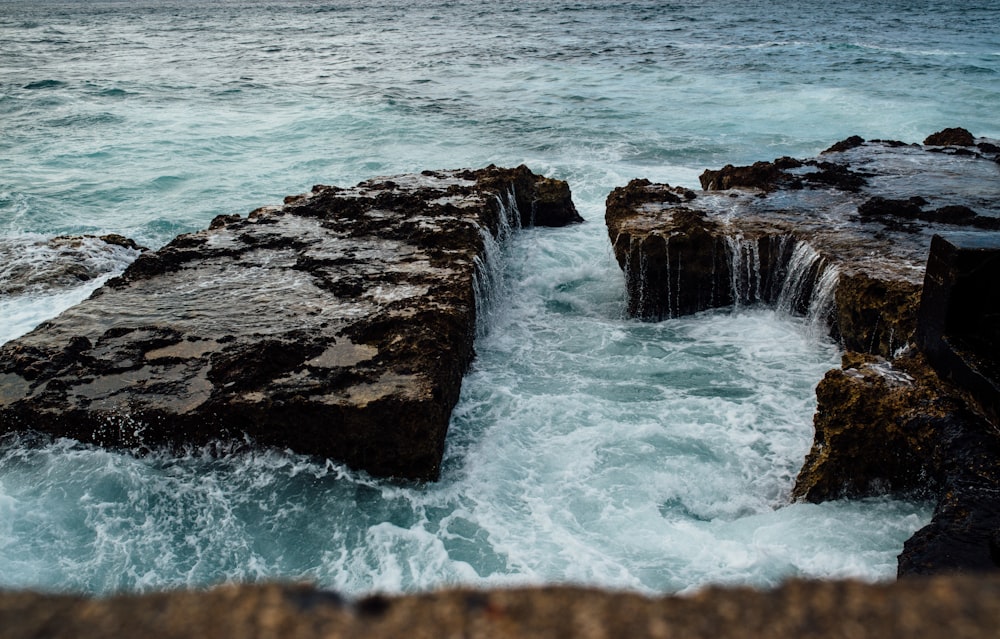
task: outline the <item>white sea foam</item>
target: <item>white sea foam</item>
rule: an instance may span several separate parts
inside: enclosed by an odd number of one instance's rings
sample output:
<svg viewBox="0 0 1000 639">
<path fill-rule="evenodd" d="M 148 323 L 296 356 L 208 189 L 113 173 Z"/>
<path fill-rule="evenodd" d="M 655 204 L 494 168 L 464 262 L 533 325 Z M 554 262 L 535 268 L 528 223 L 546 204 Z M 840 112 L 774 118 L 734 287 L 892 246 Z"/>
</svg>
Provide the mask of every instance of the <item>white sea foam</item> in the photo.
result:
<svg viewBox="0 0 1000 639">
<path fill-rule="evenodd" d="M 0 110 L 5 146 L 0 158 L 0 235 L 122 232 L 154 248 L 223 214 L 243 213 L 319 183 L 347 186 L 376 175 L 525 162 L 535 171 L 568 180 L 587 224 L 569 229 L 528 231 L 508 247 L 501 285 L 511 294 L 494 305 L 453 419 L 443 481 L 429 486 L 395 486 L 339 466 L 279 453 L 134 458 L 58 442 L 33 447 L 10 441 L 0 451 L 0 585 L 107 592 L 274 578 L 308 579 L 352 593 L 429 588 L 457 582 L 481 585 L 575 581 L 661 593 L 723 582 L 769 584 L 789 575 L 889 578 L 903 540 L 931 516 L 928 505 L 887 500 L 788 505 L 788 491 L 811 439 L 812 387 L 838 354 L 802 320 L 755 308 L 646 325 L 620 319 L 624 285 L 601 223 L 606 194 L 637 176 L 696 189 L 702 169 L 789 156 L 808 157 L 848 135 L 916 141 L 945 126 L 964 126 L 978 135 L 1000 137 L 995 111 L 1000 61 L 991 38 L 998 10 L 943 3 L 915 12 L 893 4 L 801 1 L 742 5 L 584 2 L 567 15 L 557 3 L 490 4 L 460 0 L 443 13 L 438 3 L 351 3 L 322 13 L 307 3 L 192 3 L 155 0 L 121 10 L 81 2 L 52 11 L 53 2 L 6 3 L 0 26 Z M 0 296 L 0 340 L 10 339 L 87 295 L 96 281 L 78 288 Z"/>
<path fill-rule="evenodd" d="M 0 508 L 13 524 L 0 529 L 4 585 L 110 592 L 275 578 L 308 579 L 348 593 L 411 591 L 451 584 L 491 585 L 571 582 L 655 592 L 685 591 L 709 583 L 773 584 L 790 575 L 884 578 L 891 575 L 900 542 L 927 517 L 926 506 L 884 500 L 816 506 L 787 504 L 792 480 L 811 441 L 812 385 L 838 358 L 834 345 L 818 340 L 805 321 L 765 310 L 716 313 L 652 324 L 619 319 L 622 300 L 621 274 L 605 246 L 603 227 L 592 224 L 556 230 L 528 229 L 507 242 L 493 274 L 505 296 L 477 341 L 478 356 L 455 412 L 442 481 L 422 487 L 397 486 L 330 464 L 278 452 L 232 454 L 217 460 L 197 452 L 181 458 L 159 455 L 140 458 L 92 449 L 64 440 L 34 448 L 8 443 L 0 464 Z"/>
<path fill-rule="evenodd" d="M 40 322 L 83 300 L 110 277 L 118 274 L 139 255 L 139 250 L 107 243 L 95 236 L 49 237 L 33 233 L 17 233 L 0 238 L 0 316 L 4 320 L 0 325 L 0 344 L 30 331 Z"/>
</svg>

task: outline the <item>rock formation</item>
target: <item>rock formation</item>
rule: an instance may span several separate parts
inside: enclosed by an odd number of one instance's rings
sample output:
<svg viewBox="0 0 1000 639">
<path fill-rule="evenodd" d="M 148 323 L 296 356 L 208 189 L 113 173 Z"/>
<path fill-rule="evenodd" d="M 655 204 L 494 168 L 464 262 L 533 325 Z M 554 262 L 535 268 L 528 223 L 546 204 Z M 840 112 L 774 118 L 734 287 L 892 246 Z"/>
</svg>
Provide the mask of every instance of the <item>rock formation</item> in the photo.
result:
<svg viewBox="0 0 1000 639">
<path fill-rule="evenodd" d="M 899 576 L 956 571 L 993 571 L 998 568 L 1000 519 L 1000 439 L 996 430 L 959 389 L 942 380 L 919 353 L 911 352 L 890 362 L 881 358 L 847 353 L 842 369 L 830 370 L 818 386 L 814 444 L 797 479 L 793 496 L 815 502 L 839 498 L 862 497 L 890 493 L 936 499 L 933 521 L 908 540 L 899 559 Z"/>
<path fill-rule="evenodd" d="M 950 155 L 943 149 L 885 141 L 866 142 L 855 136 L 831 147 L 820 158 L 802 161 L 790 158 L 704 172 L 700 179 L 705 190 L 698 192 L 637 180 L 613 191 L 607 199 L 606 220 L 615 255 L 626 276 L 629 315 L 649 319 L 661 319 L 734 304 L 776 304 L 794 313 L 822 316 L 847 350 L 891 356 L 913 338 L 927 252 L 933 234 L 1000 229 L 1000 189 L 993 160 L 1000 150 L 986 140 L 966 154 Z"/>
<path fill-rule="evenodd" d="M 1000 297 L 995 290 L 1000 279 L 1000 233 L 987 236 L 965 236 L 949 241 L 936 235 L 933 240 L 922 294 L 916 343 L 937 370 L 945 377 L 971 394 L 980 408 L 994 424 L 1000 424 Z"/>
<path fill-rule="evenodd" d="M 711 308 L 747 304 L 772 305 L 825 322 L 846 351 L 842 369 L 830 371 L 817 388 L 816 440 L 795 485 L 794 497 L 813 501 L 891 493 L 937 498 L 934 521 L 909 541 L 898 568 L 901 575 L 958 570 L 995 570 L 1000 563 L 1000 439 L 998 432 L 1000 325 L 1000 297 L 994 293 L 1000 273 L 1000 191 L 996 165 L 1000 147 L 958 128 L 931 135 L 923 146 L 891 141 L 866 142 L 856 135 L 834 145 L 815 160 L 785 159 L 705 172 L 700 178 L 705 191 L 697 192 L 636 180 L 608 196 L 606 217 L 611 242 L 626 279 L 629 313 L 640 318 L 661 319 Z M 925 269 L 932 242 L 931 267 Z"/>
<path fill-rule="evenodd" d="M 988 294 L 1000 276 L 1000 237 L 978 237 L 971 248 L 960 248 L 938 236 L 934 236 L 920 304 L 916 347 L 891 360 L 848 352 L 841 370 L 830 371 L 817 387 L 816 439 L 795 485 L 794 496 L 812 501 L 877 494 L 885 491 L 937 498 L 933 521 L 908 540 L 899 559 L 899 575 L 925 574 L 954 570 L 971 571 L 996 570 L 1000 564 L 1000 433 L 996 428 L 1000 378 L 996 370 L 997 296 Z"/>
<path fill-rule="evenodd" d="M 228 586 L 201 593 L 177 592 L 94 600 L 79 597 L 0 592 L 0 629 L 8 639 L 144 637 L 149 639 L 241 637 L 246 639 L 395 638 L 465 637 L 471 639 L 611 638 L 770 639 L 778 637 L 962 639 L 995 637 L 1000 621 L 1000 578 L 939 577 L 876 585 L 853 582 L 790 582 L 772 591 L 714 588 L 686 597 L 647 598 L 633 593 L 613 593 L 568 587 L 502 590 L 491 592 L 459 590 L 398 597 L 372 596 L 350 604 L 332 593 L 301 586 Z"/>
<path fill-rule="evenodd" d="M 367 181 L 353 188 L 315 186 L 311 193 L 286 198 L 284 206 L 216 218 L 207 230 L 180 236 L 158 251 L 148 251 L 84 302 L 0 349 L 0 432 L 33 430 L 113 447 L 196 446 L 233 438 L 332 458 L 381 476 L 433 480 L 438 474 L 449 417 L 472 354 L 476 318 L 475 279 L 488 257 L 486 249 L 512 226 L 535 224 L 559 225 L 580 221 L 565 183 L 532 174 L 527 168 L 501 169 L 492 166 L 482 170 L 433 172 Z"/>
</svg>

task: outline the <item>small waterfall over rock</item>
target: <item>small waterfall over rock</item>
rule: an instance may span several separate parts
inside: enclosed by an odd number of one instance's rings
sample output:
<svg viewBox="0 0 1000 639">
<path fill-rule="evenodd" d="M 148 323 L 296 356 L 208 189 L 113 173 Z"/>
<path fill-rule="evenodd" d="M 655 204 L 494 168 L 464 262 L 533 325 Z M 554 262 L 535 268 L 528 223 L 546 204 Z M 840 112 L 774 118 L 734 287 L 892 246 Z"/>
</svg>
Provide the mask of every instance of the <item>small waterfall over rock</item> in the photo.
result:
<svg viewBox="0 0 1000 639">
<path fill-rule="evenodd" d="M 822 256 L 807 242 L 785 235 L 747 239 L 737 236 L 725 236 L 728 253 L 732 304 L 737 309 L 743 306 L 768 305 L 783 313 L 808 317 L 811 323 L 825 322 L 829 319 L 840 274 L 839 269 Z"/>
<path fill-rule="evenodd" d="M 479 229 L 484 249 L 481 257 L 477 256 L 475 260 L 476 268 L 473 286 L 475 294 L 477 336 L 484 334 L 493 326 L 499 306 L 499 301 L 507 296 L 507 286 L 504 276 L 503 250 L 515 232 L 521 229 L 521 217 L 515 193 L 511 186 L 505 193 L 496 196 L 497 213 L 496 230 L 492 231 L 487 225 L 481 225 Z"/>
<path fill-rule="evenodd" d="M 628 315 L 651 319 L 661 319 L 693 313 L 711 308 L 768 306 L 786 314 L 806 317 L 814 324 L 829 323 L 841 271 L 807 242 L 790 235 L 764 235 L 749 237 L 716 232 L 707 237 L 690 234 L 631 236 L 621 239 L 629 248 L 625 251 L 624 270 L 629 290 Z"/>
<path fill-rule="evenodd" d="M 841 272 L 837 266 L 830 263 L 824 257 L 819 268 L 820 275 L 813 288 L 807 316 L 811 324 L 816 324 L 823 321 L 830 321 L 834 308 L 836 290 L 839 284 Z"/>
<path fill-rule="evenodd" d="M 729 296 L 734 307 L 775 304 L 783 284 L 792 247 L 795 242 L 794 238 L 787 236 L 769 236 L 746 238 L 741 235 L 728 235 L 723 238 L 727 249 L 726 254 L 728 261 L 722 268 L 730 273 Z"/>
<path fill-rule="evenodd" d="M 747 301 L 758 304 L 761 300 L 761 291 L 760 282 L 761 268 L 759 247 L 757 241 L 748 241 L 740 236 L 727 236 L 725 240 L 729 250 L 730 264 L 730 281 L 734 307 L 739 307 Z"/>
<path fill-rule="evenodd" d="M 786 268 L 786 274 L 775 305 L 778 310 L 790 314 L 805 315 L 814 323 L 826 319 L 832 305 L 834 295 L 840 275 L 839 270 L 819 254 L 808 242 L 796 241 Z"/>
</svg>

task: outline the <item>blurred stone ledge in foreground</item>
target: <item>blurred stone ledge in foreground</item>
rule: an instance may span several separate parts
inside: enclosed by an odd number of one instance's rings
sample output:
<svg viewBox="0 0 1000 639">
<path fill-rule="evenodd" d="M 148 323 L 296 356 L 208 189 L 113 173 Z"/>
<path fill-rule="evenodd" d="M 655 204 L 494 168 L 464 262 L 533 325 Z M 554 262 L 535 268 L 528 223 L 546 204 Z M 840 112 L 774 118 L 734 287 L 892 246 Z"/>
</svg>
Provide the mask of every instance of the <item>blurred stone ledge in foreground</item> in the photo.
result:
<svg viewBox="0 0 1000 639">
<path fill-rule="evenodd" d="M 0 594 L 0 634 L 7 639 L 142 637 L 148 639 L 200 638 L 281 639 L 436 639 L 448 637 L 471 639 L 557 638 L 606 639 L 682 638 L 687 639 L 872 638 L 966 639 L 996 637 L 1000 622 L 1000 577 L 940 576 L 873 585 L 847 581 L 815 582 L 791 581 L 769 592 L 745 588 L 710 588 L 693 595 L 657 598 L 568 587 L 482 591 L 457 590 L 397 597 L 376 596 L 350 603 L 332 593 L 294 586 L 225 586 L 205 592 L 178 592 L 96 599 L 22 592 Z"/>
<path fill-rule="evenodd" d="M 215 218 L 209 229 L 179 236 L 158 251 L 147 251 L 85 301 L 0 348 L 0 433 L 37 431 L 115 448 L 182 447 L 248 438 L 255 445 L 280 447 L 341 461 L 375 475 L 430 480 L 438 476 L 448 422 L 473 351 L 477 311 L 477 284 L 485 296 L 497 242 L 515 228 L 534 224 L 556 226 L 580 221 L 566 183 L 535 175 L 525 167 L 502 169 L 493 166 L 474 171 L 433 171 L 366 181 L 350 189 L 317 185 L 310 193 L 286 198 L 283 206 Z"/>
<path fill-rule="evenodd" d="M 936 500 L 933 522 L 909 539 L 899 560 L 900 576 L 953 571 L 995 571 L 1000 563 L 1000 365 L 1000 144 L 957 128 L 934 133 L 921 144 L 848 137 L 811 160 L 783 159 L 703 172 L 701 192 L 636 179 L 608 195 L 606 215 L 609 237 L 626 280 L 629 314 L 652 321 L 718 307 L 771 306 L 793 315 L 804 315 L 839 341 L 845 352 L 842 368 L 830 371 L 818 385 L 814 443 L 794 486 L 793 497 L 813 501 L 890 494 Z"/>
</svg>

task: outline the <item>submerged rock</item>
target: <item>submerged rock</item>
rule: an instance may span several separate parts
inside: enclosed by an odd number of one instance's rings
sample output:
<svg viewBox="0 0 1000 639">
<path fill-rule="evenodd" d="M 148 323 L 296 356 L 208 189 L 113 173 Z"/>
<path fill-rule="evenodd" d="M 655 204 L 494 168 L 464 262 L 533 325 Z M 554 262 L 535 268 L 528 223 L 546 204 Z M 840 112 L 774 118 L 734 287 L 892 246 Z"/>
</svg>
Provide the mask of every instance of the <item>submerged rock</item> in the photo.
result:
<svg viewBox="0 0 1000 639">
<path fill-rule="evenodd" d="M 76 596 L 27 593 L 0 593 L 0 627 L 9 639 L 41 637 L 79 639 L 138 636 L 151 639 L 245 637 L 297 639 L 342 638 L 531 638 L 584 637 L 596 639 L 626 637 L 634 639 L 672 637 L 716 639 L 793 637 L 850 638 L 920 637 L 924 639 L 968 639 L 994 637 L 1000 620 L 1000 579 L 951 576 L 874 585 L 852 581 L 813 582 L 792 581 L 767 592 L 746 588 L 710 588 L 690 596 L 647 597 L 628 592 L 605 592 L 575 587 L 522 588 L 490 591 L 456 590 L 392 597 L 375 595 L 350 603 L 333 593 L 302 586 L 254 585 L 220 587 L 206 592 L 179 592 L 91 599 Z"/>
<path fill-rule="evenodd" d="M 70 288 L 116 272 L 146 249 L 130 239 L 116 233 L 100 236 L 86 235 L 43 238 L 36 236 L 27 236 L 0 238 L 0 295 L 20 295 L 28 293 L 46 293 L 56 290 Z"/>
<path fill-rule="evenodd" d="M 558 225 L 579 221 L 566 183 L 533 175 L 526 167 L 503 169 L 492 167 L 476 171 L 433 171 L 364 182 L 352 188 L 316 186 L 311 193 L 286 198 L 284 206 L 260 208 L 246 216 L 219 216 L 207 230 L 180 236 L 158 251 L 145 253 L 89 299 L 0 349 L 0 432 L 33 430 L 113 447 L 196 446 L 219 440 L 242 439 L 336 459 L 376 475 L 418 479 L 437 478 L 451 409 L 457 401 L 462 376 L 471 359 L 476 316 L 475 281 L 489 244 L 511 227 L 534 223 Z"/>
</svg>

